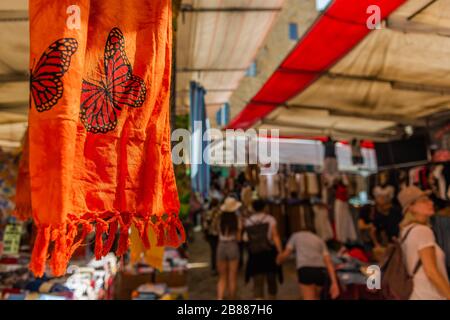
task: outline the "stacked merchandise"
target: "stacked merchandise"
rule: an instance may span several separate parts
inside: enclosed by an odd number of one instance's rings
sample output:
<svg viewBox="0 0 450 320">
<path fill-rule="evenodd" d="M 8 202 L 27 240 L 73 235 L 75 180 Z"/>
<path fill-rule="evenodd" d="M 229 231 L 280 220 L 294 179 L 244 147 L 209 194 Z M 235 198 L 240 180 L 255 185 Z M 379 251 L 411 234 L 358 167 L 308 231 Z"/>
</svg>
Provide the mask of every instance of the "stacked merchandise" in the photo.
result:
<svg viewBox="0 0 450 320">
<path fill-rule="evenodd" d="M 163 255 L 162 269 L 158 270 L 150 265 L 143 263 L 139 263 L 127 266 L 123 271 L 119 272 L 115 286 L 115 298 L 119 300 L 127 300 L 131 299 L 142 300 L 152 300 L 163 299 L 168 300 L 187 299 L 187 279 L 188 261 L 182 249 L 166 248 Z"/>
<path fill-rule="evenodd" d="M 18 165 L 18 159 L 17 155 L 10 153 L 5 153 L 0 150 L 0 212 L 9 213 L 14 209 L 14 204 L 13 200 L 15 195 L 16 187 L 15 189 L 17 175 Z"/>
<path fill-rule="evenodd" d="M 137 290 L 133 292 L 132 297 L 133 300 L 188 300 L 188 291 L 186 287 L 177 288 L 175 287 L 168 287 L 167 283 L 155 284 L 147 283 L 139 286 Z"/>
<path fill-rule="evenodd" d="M 433 198 L 441 202 L 450 200 L 450 162 L 444 162 L 442 163 L 431 163 L 419 166 L 406 167 L 399 169 L 391 169 L 383 171 L 370 177 L 370 190 L 381 184 L 391 185 L 394 189 L 394 196 L 404 187 L 413 185 L 425 190 L 431 190 Z"/>
<path fill-rule="evenodd" d="M 31 250 L 35 236 L 32 221 L 23 222 L 17 221 L 15 217 L 4 214 L 0 219 L 0 299 L 17 300 L 47 300 L 51 299 L 66 300 L 92 300 L 111 299 L 113 295 L 112 289 L 115 275 L 117 271 L 117 259 L 112 253 L 97 262 L 90 253 L 87 245 L 81 247 L 74 255 L 78 257 L 72 261 L 67 273 L 64 277 L 53 277 L 48 269 L 42 278 L 37 278 L 29 271 L 28 266 L 30 262 Z"/>
<path fill-rule="evenodd" d="M 2 258 L 0 261 L 0 299 L 11 300 L 103 300 L 112 299 L 112 286 L 117 268 L 117 261 L 114 255 L 110 254 L 101 260 L 97 261 L 93 260 L 86 264 L 81 261 L 76 264 L 70 265 L 66 276 L 56 278 L 45 275 L 41 278 L 35 278 L 28 270 L 29 256 L 22 254 L 15 258 Z"/>
</svg>

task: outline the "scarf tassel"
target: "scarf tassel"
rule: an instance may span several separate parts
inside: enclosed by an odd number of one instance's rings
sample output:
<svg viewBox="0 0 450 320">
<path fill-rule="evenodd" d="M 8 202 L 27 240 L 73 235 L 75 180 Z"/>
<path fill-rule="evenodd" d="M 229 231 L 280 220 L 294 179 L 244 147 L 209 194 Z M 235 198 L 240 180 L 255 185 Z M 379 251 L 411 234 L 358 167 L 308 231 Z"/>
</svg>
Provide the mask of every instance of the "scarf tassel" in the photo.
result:
<svg viewBox="0 0 450 320">
<path fill-rule="evenodd" d="M 44 276 L 45 268 L 45 263 L 47 259 L 47 255 L 50 238 L 50 226 L 40 227 L 39 226 L 37 235 L 35 240 L 34 247 L 32 254 L 29 268 L 33 272 L 35 276 L 40 277 Z"/>
<path fill-rule="evenodd" d="M 108 224 L 105 222 L 99 219 L 96 224 L 95 246 L 95 248 L 94 253 L 97 260 L 99 260 L 102 258 L 104 250 L 103 245 L 103 234 L 107 232 L 108 228 Z"/>
<path fill-rule="evenodd" d="M 51 239 L 54 243 L 54 247 L 51 255 L 50 266 L 53 272 L 53 275 L 57 277 L 63 275 L 65 272 L 66 267 L 69 259 L 67 247 L 67 240 L 66 236 L 67 236 L 65 228 L 63 227 L 56 229 L 52 230 L 51 235 Z"/>
<path fill-rule="evenodd" d="M 58 226 L 39 226 L 38 228 L 29 268 L 36 277 L 42 277 L 45 272 L 47 259 L 54 276 L 58 277 L 64 275 L 70 259 L 74 253 L 81 245 L 89 234 L 95 230 L 95 249 L 94 251 L 96 259 L 100 259 L 105 256 L 110 252 L 113 245 L 120 225 L 120 229 L 118 241 L 118 247 L 116 251 L 116 256 L 122 256 L 128 250 L 130 242 L 129 235 L 129 229 L 132 223 L 136 226 L 146 249 L 151 247 L 148 233 L 149 227 L 153 227 L 156 234 L 156 246 L 161 247 L 166 246 L 177 247 L 184 242 L 186 237 L 184 229 L 179 217 L 174 215 L 170 217 L 165 221 L 159 217 L 155 223 L 149 218 L 138 220 L 136 216 L 129 220 L 123 221 L 118 215 L 107 221 L 89 215 L 79 218 L 71 216 L 69 223 Z M 103 238 L 104 233 L 108 235 L 105 242 Z"/>
<path fill-rule="evenodd" d="M 113 245 L 118 228 L 118 224 L 117 220 L 113 220 L 115 221 L 110 222 L 110 225 L 108 234 L 108 238 L 103 248 L 103 250 L 102 255 L 105 256 L 110 252 Z"/>
<path fill-rule="evenodd" d="M 118 250 L 117 248 L 116 254 L 117 256 L 121 256 L 125 254 L 128 248 L 129 244 L 129 237 L 128 230 L 125 232 L 120 232 Z"/>
</svg>

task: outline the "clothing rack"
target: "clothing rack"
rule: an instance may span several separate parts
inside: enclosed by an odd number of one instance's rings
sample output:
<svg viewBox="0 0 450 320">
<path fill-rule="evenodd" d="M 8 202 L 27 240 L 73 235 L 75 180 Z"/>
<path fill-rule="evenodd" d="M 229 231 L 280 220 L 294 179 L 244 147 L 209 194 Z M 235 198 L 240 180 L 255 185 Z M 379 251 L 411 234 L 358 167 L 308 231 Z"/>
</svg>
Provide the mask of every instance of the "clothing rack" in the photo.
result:
<svg viewBox="0 0 450 320">
<path fill-rule="evenodd" d="M 414 167 L 431 164 L 428 160 L 426 160 L 422 161 L 410 162 L 406 163 L 397 165 L 392 165 L 381 167 L 378 168 L 378 172 L 395 169 L 403 169 L 407 168 Z"/>
</svg>

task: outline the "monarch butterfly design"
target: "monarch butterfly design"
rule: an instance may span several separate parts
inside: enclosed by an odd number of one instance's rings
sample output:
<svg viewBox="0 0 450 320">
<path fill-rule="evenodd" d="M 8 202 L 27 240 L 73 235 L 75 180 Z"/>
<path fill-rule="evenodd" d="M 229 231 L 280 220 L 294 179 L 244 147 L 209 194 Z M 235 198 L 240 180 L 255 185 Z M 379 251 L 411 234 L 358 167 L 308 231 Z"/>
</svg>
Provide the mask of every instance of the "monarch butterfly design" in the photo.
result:
<svg viewBox="0 0 450 320">
<path fill-rule="evenodd" d="M 77 51 L 78 44 L 75 38 L 63 38 L 58 40 L 57 40 L 47 48 L 40 58 L 34 69 L 30 70 L 30 108 L 31 106 L 31 98 L 33 99 L 36 108 L 38 112 L 48 111 L 54 106 L 55 106 L 63 94 L 63 82 L 60 80 L 69 69 L 72 55 Z"/>
<path fill-rule="evenodd" d="M 132 74 L 132 68 L 125 52 L 125 42 L 123 34 L 121 30 L 116 27 L 111 30 L 107 39 L 104 54 L 104 76 L 99 80 L 88 81 L 83 79 L 82 86 L 80 113 L 80 118 L 82 123 L 88 132 L 95 133 L 106 133 L 115 129 L 117 125 L 117 118 L 123 108 L 126 107 L 138 108 L 142 106 L 146 96 L 146 88 L 143 80 L 137 76 Z"/>
</svg>

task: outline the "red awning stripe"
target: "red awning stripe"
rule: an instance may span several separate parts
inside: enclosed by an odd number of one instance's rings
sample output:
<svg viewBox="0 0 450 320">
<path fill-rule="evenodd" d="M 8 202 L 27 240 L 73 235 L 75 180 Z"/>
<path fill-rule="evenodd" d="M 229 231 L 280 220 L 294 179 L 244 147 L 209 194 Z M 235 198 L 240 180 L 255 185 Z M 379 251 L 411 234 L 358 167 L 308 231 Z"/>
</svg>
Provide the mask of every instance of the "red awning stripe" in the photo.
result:
<svg viewBox="0 0 450 320">
<path fill-rule="evenodd" d="M 320 77 L 322 73 L 327 71 L 368 35 L 371 30 L 367 27 L 366 22 L 370 15 L 367 11 L 368 7 L 375 4 L 381 8 L 381 18 L 384 19 L 407 0 L 334 0 L 325 13 L 321 15 L 306 34 L 254 97 L 248 105 L 231 121 L 228 128 L 248 128 L 273 111 L 277 106 L 285 103 L 299 94 Z"/>
</svg>

